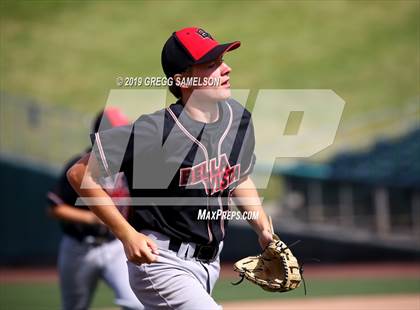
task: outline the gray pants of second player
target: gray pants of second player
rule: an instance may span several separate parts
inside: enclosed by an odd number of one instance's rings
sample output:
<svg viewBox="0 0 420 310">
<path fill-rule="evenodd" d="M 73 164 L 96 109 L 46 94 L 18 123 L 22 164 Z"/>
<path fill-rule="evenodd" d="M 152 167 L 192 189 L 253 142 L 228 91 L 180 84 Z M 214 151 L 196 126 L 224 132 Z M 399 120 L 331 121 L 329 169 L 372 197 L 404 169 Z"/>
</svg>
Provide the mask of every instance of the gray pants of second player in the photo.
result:
<svg viewBox="0 0 420 310">
<path fill-rule="evenodd" d="M 60 285 L 62 300 L 62 308 L 65 310 L 84 310 L 88 308 L 99 279 L 102 279 L 111 287 L 115 294 L 115 303 L 123 309 L 131 310 L 144 308 L 132 291 L 129 284 L 126 257 L 121 243 L 118 239 L 96 247 L 78 241 L 68 236 L 64 235 L 60 245 L 58 264 L 60 279 Z"/>
<path fill-rule="evenodd" d="M 151 231 L 140 231 L 155 241 L 159 249 L 159 254 L 155 263 L 138 265 L 128 262 L 129 277 L 131 286 L 134 292 L 141 301 L 146 309 L 212 310 L 215 309 L 221 310 L 221 306 L 217 304 L 211 296 L 212 290 L 218 278 L 220 270 L 219 255 L 218 255 L 216 260 L 210 263 L 203 263 L 190 256 L 194 253 L 194 244 L 183 243 L 177 254 L 169 249 L 169 238 L 162 234 Z M 222 248 L 222 243 L 219 249 L 219 254 Z"/>
</svg>

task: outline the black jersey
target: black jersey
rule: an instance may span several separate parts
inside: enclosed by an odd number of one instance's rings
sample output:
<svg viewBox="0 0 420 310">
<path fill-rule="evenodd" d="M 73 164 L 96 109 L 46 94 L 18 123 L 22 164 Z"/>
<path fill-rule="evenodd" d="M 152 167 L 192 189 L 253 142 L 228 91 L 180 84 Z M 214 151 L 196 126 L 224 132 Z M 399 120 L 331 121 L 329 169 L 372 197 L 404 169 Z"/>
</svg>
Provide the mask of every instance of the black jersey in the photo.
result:
<svg viewBox="0 0 420 310">
<path fill-rule="evenodd" d="M 227 221 L 220 218 L 202 220 L 198 219 L 199 212 L 205 210 L 210 211 L 227 210 L 231 193 L 245 177 L 252 172 L 255 160 L 254 149 L 254 133 L 251 121 L 251 114 L 241 105 L 233 100 L 219 102 L 219 118 L 216 122 L 207 124 L 199 122 L 189 117 L 180 101 L 154 113 L 141 116 L 133 125 L 109 129 L 92 135 L 93 151 L 105 175 L 111 175 L 120 171 L 126 175 L 134 207 L 130 222 L 137 230 L 148 229 L 160 232 L 182 241 L 190 241 L 202 244 L 222 241 L 226 233 Z"/>
<path fill-rule="evenodd" d="M 53 189 L 47 193 L 47 201 L 49 206 L 53 208 L 58 205 L 63 204 L 84 210 L 89 210 L 88 206 L 76 204 L 77 198 L 79 197 L 68 181 L 66 175 L 67 170 L 79 160 L 83 155 L 78 155 L 67 163 Z M 67 221 L 60 221 L 60 223 L 63 233 L 80 241 L 86 240 L 84 239 L 89 236 L 96 237 L 100 237 L 110 241 L 116 238 L 113 235 L 105 225 L 79 223 Z M 117 184 L 113 190 L 107 190 L 111 197 L 129 196 L 129 193 L 126 182 L 122 174 L 115 177 L 119 179 L 116 179 Z"/>
</svg>

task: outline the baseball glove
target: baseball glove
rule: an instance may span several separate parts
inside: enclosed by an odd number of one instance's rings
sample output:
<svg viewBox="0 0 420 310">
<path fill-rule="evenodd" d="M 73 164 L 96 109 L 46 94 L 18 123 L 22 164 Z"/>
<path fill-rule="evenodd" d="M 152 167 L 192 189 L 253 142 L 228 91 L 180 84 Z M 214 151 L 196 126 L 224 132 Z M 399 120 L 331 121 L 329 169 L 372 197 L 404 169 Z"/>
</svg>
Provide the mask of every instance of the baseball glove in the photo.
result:
<svg viewBox="0 0 420 310">
<path fill-rule="evenodd" d="M 277 235 L 273 234 L 273 240 L 261 254 L 257 256 L 251 256 L 237 261 L 234 265 L 234 270 L 238 272 L 242 279 L 236 283 L 231 283 L 236 285 L 242 282 L 244 278 L 245 278 L 261 287 L 265 290 L 273 292 L 286 292 L 298 288 L 302 280 L 302 271 L 296 258 L 292 253 L 288 246 L 282 241 L 281 241 Z"/>
</svg>

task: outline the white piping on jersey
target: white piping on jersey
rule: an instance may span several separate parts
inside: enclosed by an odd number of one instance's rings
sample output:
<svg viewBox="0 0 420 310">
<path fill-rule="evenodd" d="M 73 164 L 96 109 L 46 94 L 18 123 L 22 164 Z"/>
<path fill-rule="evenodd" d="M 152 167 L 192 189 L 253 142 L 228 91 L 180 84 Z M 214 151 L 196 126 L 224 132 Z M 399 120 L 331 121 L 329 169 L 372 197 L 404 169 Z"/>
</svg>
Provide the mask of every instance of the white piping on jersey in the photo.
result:
<svg viewBox="0 0 420 310">
<path fill-rule="evenodd" d="M 204 145 L 199 141 L 192 135 L 191 135 L 185 127 L 181 124 L 176 116 L 170 108 L 167 108 L 168 111 L 180 129 L 195 143 L 203 150 L 206 161 L 206 165 L 209 172 L 209 159 L 208 152 Z"/>
<path fill-rule="evenodd" d="M 208 220 L 207 223 L 207 227 L 209 238 L 209 242 L 207 243 L 211 244 L 213 240 L 213 235 L 210 228 L 210 220 Z M 208 200 L 208 195 L 207 197 L 207 202 Z"/>
<path fill-rule="evenodd" d="M 253 157 L 252 155 L 251 160 L 248 167 L 242 174 L 247 174 L 247 172 L 251 169 L 253 161 Z M 250 129 L 251 125 L 251 122 L 248 126 L 247 130 Z"/>
<path fill-rule="evenodd" d="M 52 192 L 48 192 L 47 195 L 47 197 L 57 205 L 65 203 L 64 202 L 59 196 Z"/>
<path fill-rule="evenodd" d="M 229 104 L 225 101 L 225 103 L 229 109 L 230 113 L 230 116 L 228 125 L 225 131 L 221 137 L 218 144 L 218 156 L 217 160 L 218 162 L 221 154 L 221 147 L 223 142 L 229 131 L 232 124 L 233 114 L 232 110 Z"/>
<path fill-rule="evenodd" d="M 208 170 L 209 172 L 209 157 L 208 152 L 204 145 L 188 132 L 188 131 L 180 122 L 176 116 L 170 108 L 168 106 L 167 110 L 178 126 L 184 133 L 184 134 L 200 147 L 203 150 L 206 161 L 207 172 Z M 207 223 L 207 227 L 209 239 L 210 244 L 213 240 L 213 236 L 210 227 L 210 222 L 208 219 Z M 207 197 L 207 202 L 208 200 L 208 195 Z"/>
<path fill-rule="evenodd" d="M 229 122 L 227 127 L 225 131 L 221 137 L 218 144 L 218 153 L 217 159 L 218 165 L 220 164 L 219 160 L 221 155 L 221 147 L 223 142 L 229 131 L 232 124 L 233 117 L 233 113 L 231 108 L 229 104 L 225 101 L 225 103 L 229 109 L 230 115 Z M 224 220 L 223 217 L 221 217 L 220 222 L 220 226 L 222 233 L 222 239 L 224 238 L 225 234 L 224 224 Z M 222 212 L 223 215 L 223 204 L 221 200 L 221 196 L 219 194 L 218 201 L 219 205 Z"/>
<path fill-rule="evenodd" d="M 108 164 L 106 160 L 105 153 L 104 153 L 100 138 L 99 133 L 95 133 L 95 140 L 97 144 L 99 152 L 101 159 L 101 160 L 106 171 L 109 176 L 111 176 L 111 173 L 110 173 Z"/>
<path fill-rule="evenodd" d="M 248 167 L 243 173 L 244 174 L 245 174 L 251 169 L 253 161 L 253 157 L 251 157 L 251 159 L 250 163 Z"/>
<path fill-rule="evenodd" d="M 224 238 L 225 234 L 224 223 L 224 219 L 222 215 L 220 218 L 220 226 L 222 233 L 222 239 Z M 222 213 L 223 215 L 223 205 L 222 200 L 220 195 L 219 193 L 218 199 L 219 205 L 222 211 L 221 215 Z"/>
</svg>

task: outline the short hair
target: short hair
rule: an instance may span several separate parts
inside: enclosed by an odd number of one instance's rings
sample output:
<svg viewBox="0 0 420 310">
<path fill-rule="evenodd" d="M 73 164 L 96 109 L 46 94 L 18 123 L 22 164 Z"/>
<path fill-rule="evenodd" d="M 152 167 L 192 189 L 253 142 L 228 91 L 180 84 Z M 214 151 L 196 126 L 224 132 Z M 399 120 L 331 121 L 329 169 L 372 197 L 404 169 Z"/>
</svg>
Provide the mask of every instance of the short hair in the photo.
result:
<svg viewBox="0 0 420 310">
<path fill-rule="evenodd" d="M 182 95 L 181 89 L 180 87 L 175 85 L 175 81 L 173 81 L 173 84 L 169 86 L 169 89 L 172 94 L 178 99 L 180 99 Z M 184 71 L 178 73 L 178 74 L 182 74 L 191 72 L 191 70 L 192 66 L 188 66 Z"/>
<path fill-rule="evenodd" d="M 181 88 L 180 87 L 175 85 L 176 84 L 173 84 L 169 86 L 169 90 L 177 99 L 181 98 L 182 94 L 181 92 Z"/>
</svg>

